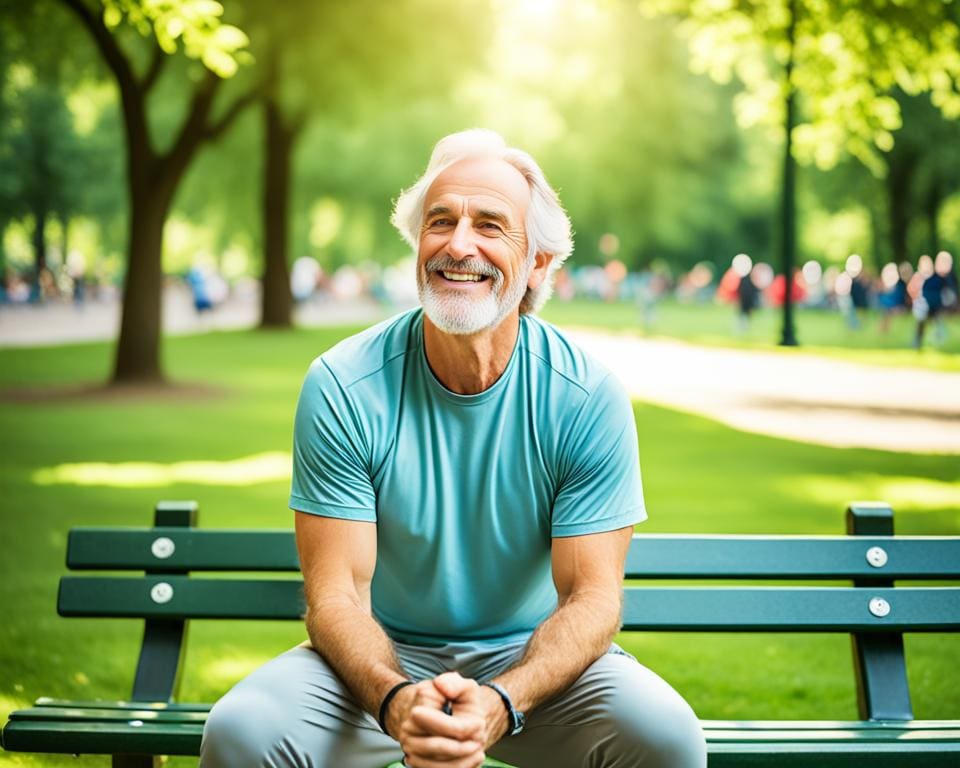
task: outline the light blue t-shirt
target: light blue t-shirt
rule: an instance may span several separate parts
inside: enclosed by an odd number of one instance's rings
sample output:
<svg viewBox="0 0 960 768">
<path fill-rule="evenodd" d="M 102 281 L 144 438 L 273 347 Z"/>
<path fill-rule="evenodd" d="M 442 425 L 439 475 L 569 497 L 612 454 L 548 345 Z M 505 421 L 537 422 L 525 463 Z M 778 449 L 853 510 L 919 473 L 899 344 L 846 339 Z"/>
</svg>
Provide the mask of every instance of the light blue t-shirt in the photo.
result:
<svg viewBox="0 0 960 768">
<path fill-rule="evenodd" d="M 296 415 L 291 508 L 312 514 L 377 523 L 377 564 L 371 588 L 373 613 L 393 640 L 422 645 L 501 642 L 524 639 L 556 608 L 557 596 L 551 574 L 551 539 L 619 529 L 645 519 L 634 418 L 629 398 L 615 379 L 552 326 L 534 317 L 522 316 L 517 344 L 502 377 L 482 394 L 462 395 L 449 391 L 434 376 L 424 354 L 422 309 L 402 314 L 341 342 L 312 363 L 301 392 Z"/>
</svg>

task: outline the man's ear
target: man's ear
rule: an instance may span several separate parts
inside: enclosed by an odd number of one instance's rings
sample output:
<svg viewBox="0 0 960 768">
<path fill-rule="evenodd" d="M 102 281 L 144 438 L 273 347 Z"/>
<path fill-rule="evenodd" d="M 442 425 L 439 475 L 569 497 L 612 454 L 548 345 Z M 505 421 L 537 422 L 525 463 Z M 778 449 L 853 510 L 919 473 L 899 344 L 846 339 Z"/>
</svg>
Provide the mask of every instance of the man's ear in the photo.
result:
<svg viewBox="0 0 960 768">
<path fill-rule="evenodd" d="M 535 256 L 534 265 L 529 277 L 527 287 L 532 290 L 538 288 L 546 278 L 551 264 L 555 255 L 550 253 L 538 252 Z"/>
</svg>

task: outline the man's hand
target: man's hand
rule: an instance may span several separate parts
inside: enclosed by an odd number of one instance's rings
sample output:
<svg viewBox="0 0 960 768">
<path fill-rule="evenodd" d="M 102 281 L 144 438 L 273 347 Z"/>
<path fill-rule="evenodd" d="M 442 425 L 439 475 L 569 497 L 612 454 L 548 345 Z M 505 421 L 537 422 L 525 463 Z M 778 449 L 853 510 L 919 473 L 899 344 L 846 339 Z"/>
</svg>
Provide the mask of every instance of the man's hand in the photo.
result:
<svg viewBox="0 0 960 768">
<path fill-rule="evenodd" d="M 453 671 L 434 678 L 433 683 L 439 693 L 452 704 L 453 717 L 466 718 L 483 724 L 477 736 L 485 749 L 500 740 L 508 730 L 508 721 L 506 709 L 500 696 L 491 688 L 479 685 L 475 680 L 464 678 Z"/>
<path fill-rule="evenodd" d="M 399 741 L 404 753 L 404 763 L 411 768 L 478 768 L 485 758 L 486 721 L 470 707 L 464 707 L 461 713 L 459 703 L 448 693 L 461 690 L 461 686 L 452 683 L 443 692 L 436 683 L 443 678 L 454 677 L 477 688 L 476 682 L 466 680 L 455 673 L 448 673 L 433 680 L 428 680 L 401 689 L 390 704 L 386 718 L 386 724 L 389 734 Z M 442 710 L 447 700 L 453 700 L 454 714 L 449 716 Z"/>
</svg>

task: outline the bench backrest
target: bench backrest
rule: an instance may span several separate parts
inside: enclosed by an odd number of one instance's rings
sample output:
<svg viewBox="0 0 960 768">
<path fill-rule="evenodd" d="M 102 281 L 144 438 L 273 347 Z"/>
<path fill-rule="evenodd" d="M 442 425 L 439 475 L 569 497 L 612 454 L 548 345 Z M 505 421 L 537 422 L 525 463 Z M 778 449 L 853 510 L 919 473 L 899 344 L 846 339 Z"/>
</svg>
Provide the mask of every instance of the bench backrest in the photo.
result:
<svg viewBox="0 0 960 768">
<path fill-rule="evenodd" d="M 635 535 L 625 568 L 627 580 L 684 581 L 684 585 L 625 586 L 624 621 L 625 630 L 843 632 L 853 635 L 861 717 L 907 719 L 912 717 L 903 653 L 902 632 L 960 630 L 960 587 L 926 586 L 894 587 L 894 580 L 927 581 L 960 580 L 960 537 L 893 537 L 893 513 L 886 505 L 860 504 L 848 509 L 848 536 L 719 536 Z M 153 528 L 75 528 L 69 534 L 67 564 L 73 570 L 144 571 L 144 576 L 65 576 L 61 581 L 57 610 L 63 615 L 146 618 L 145 636 L 133 694 L 133 699 L 168 699 L 175 694 L 187 619 L 301 619 L 304 605 L 294 538 L 291 530 L 197 530 L 195 502 L 158 504 Z M 711 586 L 693 582 L 761 580 L 765 585 Z M 211 578 L 203 573 L 238 573 L 237 578 Z M 843 582 L 839 584 L 795 585 L 795 581 Z M 791 581 L 791 586 L 769 586 L 776 581 Z"/>
</svg>

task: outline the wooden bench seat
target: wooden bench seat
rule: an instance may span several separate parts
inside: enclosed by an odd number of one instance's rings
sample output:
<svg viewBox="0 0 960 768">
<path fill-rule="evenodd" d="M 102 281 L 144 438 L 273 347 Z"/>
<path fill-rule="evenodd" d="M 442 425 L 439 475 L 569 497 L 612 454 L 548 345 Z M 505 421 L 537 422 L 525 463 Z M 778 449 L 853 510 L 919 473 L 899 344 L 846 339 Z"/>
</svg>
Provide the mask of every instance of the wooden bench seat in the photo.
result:
<svg viewBox="0 0 960 768">
<path fill-rule="evenodd" d="M 960 537 L 894 537 L 892 511 L 883 505 L 857 505 L 848 510 L 848 536 L 715 536 L 635 535 L 626 566 L 624 629 L 628 631 L 753 632 L 834 632 L 852 636 L 860 719 L 851 721 L 705 721 L 711 768 L 793 766 L 828 768 L 907 766 L 914 768 L 960 765 L 960 721 L 913 720 L 902 641 L 903 632 L 956 632 L 960 627 L 960 586 L 923 586 L 924 582 L 960 581 Z M 114 766 L 157 766 L 155 755 L 197 755 L 209 703 L 175 703 L 187 622 L 200 619 L 300 619 L 304 606 L 292 531 L 233 531 L 196 529 L 196 504 L 159 504 L 153 528 L 80 528 L 70 531 L 67 562 L 73 571 L 143 571 L 143 575 L 72 575 L 61 578 L 57 610 L 64 616 L 144 618 L 144 637 L 130 701 L 79 701 L 42 698 L 32 708 L 12 713 L 3 731 L 3 747 L 14 751 L 114 754 Z M 211 576 L 238 573 L 228 580 Z"/>
</svg>

